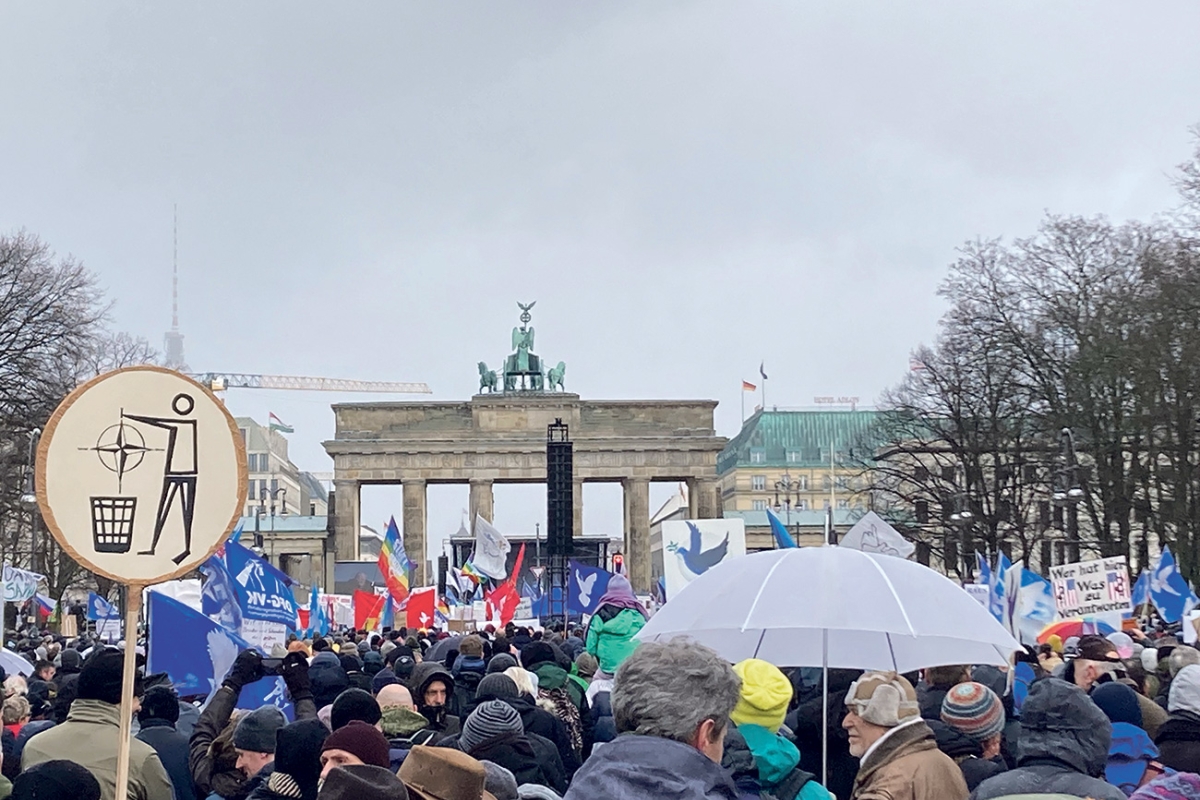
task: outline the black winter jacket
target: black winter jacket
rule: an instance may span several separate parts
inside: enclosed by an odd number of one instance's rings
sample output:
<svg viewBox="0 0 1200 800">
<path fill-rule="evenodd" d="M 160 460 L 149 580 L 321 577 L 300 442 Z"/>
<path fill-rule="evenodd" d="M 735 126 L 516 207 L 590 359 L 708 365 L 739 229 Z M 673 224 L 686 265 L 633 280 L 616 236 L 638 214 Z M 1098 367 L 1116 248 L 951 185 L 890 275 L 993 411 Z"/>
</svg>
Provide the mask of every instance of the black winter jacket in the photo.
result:
<svg viewBox="0 0 1200 800">
<path fill-rule="evenodd" d="M 973 791 L 985 780 L 1007 770 L 1008 766 L 1001 755 L 991 759 L 983 759 L 981 746 L 976 742 L 955 729 L 941 722 L 932 720 L 926 722 L 934 733 L 937 746 L 941 751 L 955 760 L 961 770 L 969 791 Z"/>
<path fill-rule="evenodd" d="M 1183 772 L 1200 772 L 1200 717 L 1188 711 L 1178 711 L 1170 714 L 1167 721 L 1162 724 L 1154 741 L 1159 748 L 1160 756 L 1159 760 L 1167 767 Z"/>
<path fill-rule="evenodd" d="M 149 745 L 155 750 L 173 785 L 175 800 L 198 800 L 189 765 L 189 740 L 175 729 L 174 724 L 165 719 L 152 718 L 140 722 L 140 730 L 136 737 Z"/>
<path fill-rule="evenodd" d="M 478 705 L 491 700 L 501 700 L 516 710 L 521 717 L 524 731 L 551 742 L 556 748 L 566 779 L 570 780 L 581 765 L 578 755 L 571 746 L 570 738 L 565 726 L 559 718 L 539 706 L 529 696 L 511 697 L 502 697 L 488 693 L 477 695 L 464 713 L 463 719 L 470 714 Z"/>
</svg>

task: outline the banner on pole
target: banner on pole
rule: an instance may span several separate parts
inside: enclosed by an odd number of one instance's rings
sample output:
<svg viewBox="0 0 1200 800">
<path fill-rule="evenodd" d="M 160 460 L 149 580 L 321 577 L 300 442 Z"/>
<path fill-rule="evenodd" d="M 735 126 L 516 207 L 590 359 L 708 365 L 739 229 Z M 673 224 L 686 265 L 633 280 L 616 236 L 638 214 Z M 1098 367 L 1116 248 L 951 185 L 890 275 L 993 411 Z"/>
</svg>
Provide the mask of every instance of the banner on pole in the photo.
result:
<svg viewBox="0 0 1200 800">
<path fill-rule="evenodd" d="M 4 602 L 22 603 L 32 598 L 36 593 L 39 582 L 45 579 L 43 575 L 4 564 L 3 569 L 3 598 Z"/>
<path fill-rule="evenodd" d="M 1059 614 L 1064 617 L 1073 617 L 1113 612 L 1132 612 L 1131 588 L 1125 556 L 1109 558 L 1050 567 L 1050 576 L 1053 588 L 1055 605 Z"/>
</svg>

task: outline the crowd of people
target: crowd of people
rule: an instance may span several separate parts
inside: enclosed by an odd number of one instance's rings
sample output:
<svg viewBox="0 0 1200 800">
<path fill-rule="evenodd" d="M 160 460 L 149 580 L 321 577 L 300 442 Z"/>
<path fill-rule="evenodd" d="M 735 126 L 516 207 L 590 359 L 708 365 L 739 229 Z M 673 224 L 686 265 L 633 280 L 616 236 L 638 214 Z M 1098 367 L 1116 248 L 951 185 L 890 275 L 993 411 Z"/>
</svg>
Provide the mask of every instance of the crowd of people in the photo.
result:
<svg viewBox="0 0 1200 800">
<path fill-rule="evenodd" d="M 129 796 L 138 800 L 399 800 L 711 798 L 725 800 L 982 800 L 1034 794 L 1107 800 L 1200 797 L 1200 651 L 1169 636 L 1091 635 L 1049 644 L 1024 655 L 1036 678 L 1019 694 L 1011 670 L 979 665 L 937 665 L 911 675 L 875 671 L 783 669 L 757 658 L 734 664 L 687 638 L 640 644 L 634 637 L 648 618 L 626 583 L 616 578 L 588 625 L 535 630 L 510 626 L 462 636 L 436 630 L 345 631 L 311 640 L 294 639 L 271 659 L 252 649 L 239 654 L 219 687 L 204 697 L 178 697 L 168 676 L 139 673 L 132 690 L 136 717 L 129 758 Z M 64 641 L 48 635 L 28 651 L 33 675 L 4 677 L 0 800 L 115 800 L 124 653 L 83 639 Z M 274 705 L 239 710 L 243 688 L 276 674 L 286 683 L 293 721 Z"/>
</svg>

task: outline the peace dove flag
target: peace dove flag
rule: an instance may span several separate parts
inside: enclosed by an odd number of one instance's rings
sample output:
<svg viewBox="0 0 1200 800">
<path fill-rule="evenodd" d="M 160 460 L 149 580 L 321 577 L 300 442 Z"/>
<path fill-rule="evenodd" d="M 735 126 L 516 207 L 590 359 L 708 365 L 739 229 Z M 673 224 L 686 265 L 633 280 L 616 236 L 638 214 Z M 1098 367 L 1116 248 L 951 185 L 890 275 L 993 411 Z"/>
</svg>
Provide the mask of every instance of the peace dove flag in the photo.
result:
<svg viewBox="0 0 1200 800">
<path fill-rule="evenodd" d="M 909 558 L 915 550 L 915 545 L 908 541 L 893 527 L 873 511 L 868 511 L 850 530 L 841 540 L 840 546 L 865 552 L 885 554 L 902 558 Z"/>
<path fill-rule="evenodd" d="M 475 548 L 470 560 L 475 570 L 494 580 L 501 581 L 507 577 L 507 554 L 511 547 L 504 536 L 490 523 L 481 516 L 477 514 L 474 527 L 475 537 Z"/>
<path fill-rule="evenodd" d="M 572 613 L 594 614 L 599 600 L 607 590 L 612 573 L 602 569 L 586 565 L 574 560 L 569 560 L 569 585 L 568 608 Z"/>
</svg>

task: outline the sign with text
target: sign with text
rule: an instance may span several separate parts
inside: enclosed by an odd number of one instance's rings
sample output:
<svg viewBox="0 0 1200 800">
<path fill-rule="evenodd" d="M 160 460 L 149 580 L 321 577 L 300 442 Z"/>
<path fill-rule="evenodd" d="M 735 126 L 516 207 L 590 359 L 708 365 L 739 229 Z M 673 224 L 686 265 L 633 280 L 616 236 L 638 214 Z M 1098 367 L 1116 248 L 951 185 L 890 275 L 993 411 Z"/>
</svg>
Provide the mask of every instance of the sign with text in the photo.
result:
<svg viewBox="0 0 1200 800">
<path fill-rule="evenodd" d="M 1103 559 L 1052 567 L 1050 573 L 1056 609 L 1065 618 L 1113 612 L 1132 612 L 1131 589 L 1125 556 Z"/>
<path fill-rule="evenodd" d="M 990 587 L 985 584 L 968 583 L 963 585 L 963 589 L 974 599 L 984 607 L 988 607 L 990 600 Z"/>
</svg>

